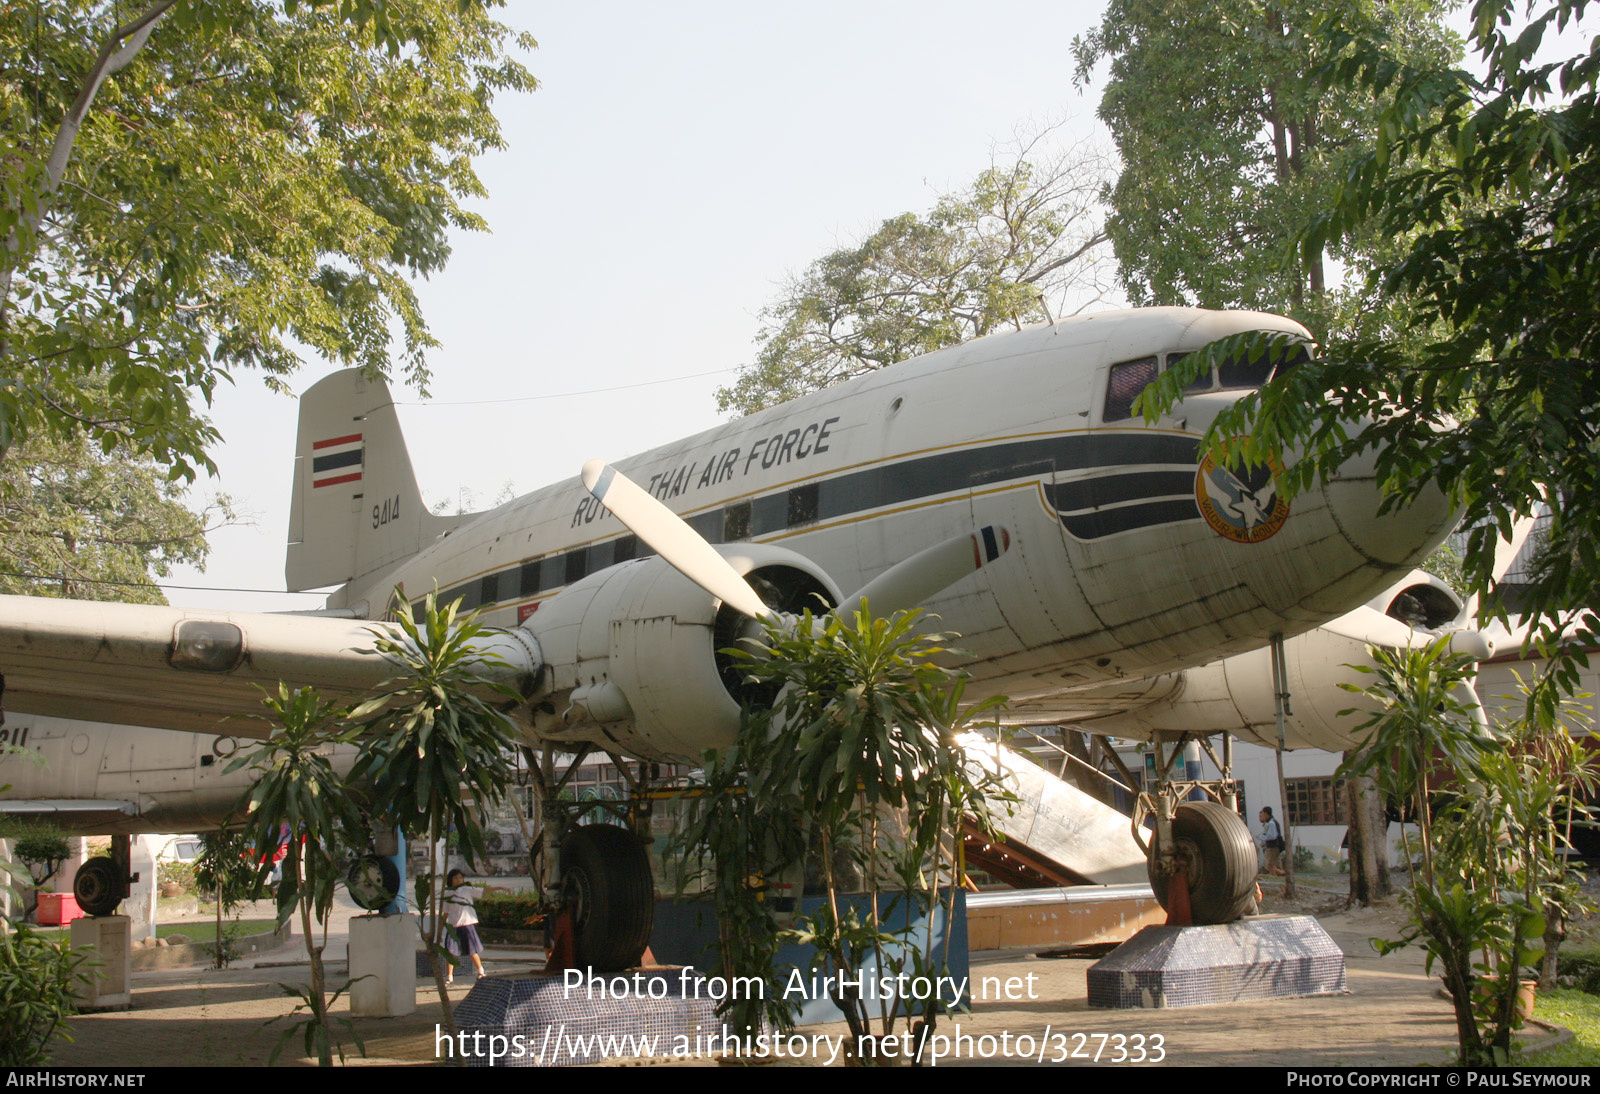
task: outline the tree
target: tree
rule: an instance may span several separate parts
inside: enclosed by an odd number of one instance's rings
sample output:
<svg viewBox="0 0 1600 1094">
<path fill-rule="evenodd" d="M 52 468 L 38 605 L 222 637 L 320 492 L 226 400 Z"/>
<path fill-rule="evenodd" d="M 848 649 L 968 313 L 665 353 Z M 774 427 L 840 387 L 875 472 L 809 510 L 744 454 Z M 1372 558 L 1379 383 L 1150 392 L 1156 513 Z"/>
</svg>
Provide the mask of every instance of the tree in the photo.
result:
<svg viewBox="0 0 1600 1094">
<path fill-rule="evenodd" d="M 24 918 L 35 915 L 43 887 L 57 875 L 62 864 L 72 855 L 68 839 L 59 827 L 46 821 L 23 820 L 6 825 L 3 829 L 6 838 L 11 841 L 14 856 L 25 865 L 33 892 L 25 910 Z"/>
<path fill-rule="evenodd" d="M 800 820 L 821 864 L 825 901 L 785 936 L 815 949 L 811 971 L 835 975 L 833 997 L 850 1027 L 844 1055 L 852 1066 L 905 1057 L 895 1046 L 895 1024 L 917 1025 L 916 1057 L 949 1001 L 926 988 L 948 973 L 948 947 L 935 947 L 934 918 L 941 907 L 949 924 L 959 871 L 956 856 L 964 816 L 991 830 L 991 804 L 1008 797 L 996 777 L 969 763 L 956 738 L 977 718 L 1005 702 L 996 696 L 964 709 L 961 702 L 965 678 L 936 665 L 947 636 L 918 634 L 916 610 L 873 619 L 864 603 L 859 611 L 815 618 L 807 611 L 791 625 L 767 623 L 759 646 L 734 652 L 751 679 L 778 689 L 771 708 L 753 711 L 741 729 L 740 750 L 754 812 L 769 823 Z M 904 976 L 924 989 L 888 999 L 861 988 L 858 971 L 871 966 L 882 976 Z M 840 899 L 848 887 L 840 864 L 860 870 L 868 896 L 860 910 Z M 733 841 L 734 863 L 719 862 L 719 880 L 738 877 L 754 845 Z M 891 927 L 902 911 L 908 926 Z"/>
<path fill-rule="evenodd" d="M 165 603 L 165 597 L 152 578 L 169 575 L 176 563 L 203 564 L 208 552 L 206 533 L 235 519 L 229 499 L 220 496 L 200 514 L 187 508 L 182 491 L 151 459 L 122 454 L 107 455 L 81 437 L 56 437 L 43 432 L 31 435 L 0 463 L 0 592 L 146 603 Z"/>
<path fill-rule="evenodd" d="M 1352 161 L 1371 146 L 1371 124 L 1376 108 L 1370 96 L 1317 80 L 1315 72 L 1332 47 L 1315 29 L 1329 4 L 1304 0 L 1214 0 L 1201 4 L 1162 0 L 1110 0 L 1098 27 L 1073 43 L 1077 83 L 1082 87 L 1097 64 L 1109 58 L 1111 68 L 1098 111 L 1115 138 L 1123 168 L 1109 194 L 1112 211 L 1107 221 L 1125 289 L 1134 304 L 1249 308 L 1290 314 L 1320 331 L 1318 300 L 1328 287 L 1323 248 L 1305 248 L 1290 262 L 1296 231 L 1331 197 Z M 1437 24 L 1449 5 L 1439 0 L 1342 0 L 1333 8 L 1354 25 L 1383 36 L 1392 55 L 1411 60 L 1449 62 L 1459 53 L 1453 38 Z M 1344 239 L 1334 253 L 1349 262 L 1379 242 L 1376 238 Z"/>
<path fill-rule="evenodd" d="M 490 107 L 496 91 L 530 89 L 535 81 L 506 51 L 534 44 L 488 18 L 485 3 L 447 0 L 358 0 L 337 4 L 227 0 L 210 3 L 155 2 L 122 23 L 123 6 L 86 0 L 42 1 L 0 10 L 0 109 L 7 119 L 0 137 L 0 348 L 6 380 L 0 387 L 0 451 L 39 431 L 86 433 L 103 452 L 118 448 L 148 454 L 178 477 L 193 478 L 216 434 L 201 415 L 215 387 L 233 367 L 257 367 L 275 381 L 297 367 L 296 343 L 336 361 L 386 373 L 396 356 L 412 380 L 424 381 L 430 337 L 406 277 L 438 270 L 449 256 L 448 230 L 484 227 L 459 201 L 482 193 L 471 159 L 502 142 Z M 402 331 L 403 350 L 391 352 L 393 327 Z"/>
<path fill-rule="evenodd" d="M 65 1020 L 76 1012 L 74 987 L 79 979 L 92 974 L 86 967 L 94 961 L 93 950 L 72 948 L 66 938 L 46 935 L 24 924 L 13 924 L 0 918 L 0 1065 L 8 1068 L 40 1066 L 49 1062 L 51 1041 L 57 1036 L 72 1040 Z"/>
<path fill-rule="evenodd" d="M 418 879 L 418 906 L 427 910 L 432 928 L 427 940 L 446 1025 L 452 1037 L 456 1032 L 445 980 L 443 863 L 432 861 L 440 838 L 452 834 L 470 862 L 487 856 L 485 811 L 501 801 L 517 772 L 514 749 L 517 729 L 494 703 L 511 706 L 523 699 L 514 689 L 483 679 L 488 658 L 473 647 L 485 631 L 474 614 L 458 615 L 460 600 L 440 608 L 436 591 L 428 594 L 417 619 L 400 589 L 396 592 L 392 610 L 399 631 L 377 630 L 377 651 L 395 666 L 396 676 L 375 688 L 373 696 L 351 710 L 349 718 L 362 727 L 361 753 L 349 776 L 351 782 L 371 785 L 370 815 L 388 819 L 410 833 L 427 835 L 430 852 L 429 875 Z"/>
<path fill-rule="evenodd" d="M 236 908 L 245 901 L 260 898 L 262 886 L 258 863 L 260 856 L 239 829 L 225 826 L 217 831 L 201 835 L 201 852 L 194 865 L 194 876 L 198 890 L 214 899 L 216 921 L 214 964 L 217 969 L 225 968 L 234 957 L 237 922 Z M 235 925 L 225 931 L 223 920 L 225 914 L 235 915 Z"/>
<path fill-rule="evenodd" d="M 1109 271 L 1101 260 L 1105 235 L 1099 217 L 1099 193 L 1108 172 L 1105 157 L 1086 144 L 1051 153 L 1046 133 L 1019 140 L 1012 156 L 992 158 L 991 165 L 963 192 L 942 196 L 927 216 L 905 213 L 888 220 L 862 243 L 819 258 L 763 311 L 758 356 L 733 385 L 717 392 L 719 410 L 748 414 L 879 368 L 1008 327 L 1048 320 L 1102 296 Z"/>
<path fill-rule="evenodd" d="M 288 988 L 310 1012 L 309 1020 L 287 1029 L 272 1053 L 271 1063 L 297 1028 L 303 1027 L 307 1056 L 316 1055 L 320 1066 L 331 1066 L 332 1047 L 322 952 L 325 945 L 317 943 L 312 921 L 325 924 L 339 879 L 338 850 L 365 836 L 361 817 L 329 759 L 326 746 L 349 739 L 344 709 L 322 699 L 312 687 L 292 690 L 280 683 L 277 693 L 266 695 L 262 702 L 275 726 L 270 739 L 229 763 L 228 773 L 248 765 L 259 774 L 245 795 L 248 803 L 242 835 L 261 857 L 257 880 L 264 880 L 274 851 L 284 839 L 288 840 L 277 897 L 279 926 L 298 911 L 311 969 L 310 986 L 305 992 Z"/>
<path fill-rule="evenodd" d="M 1280 482 L 1288 493 L 1305 489 L 1357 454 L 1376 448 L 1377 471 L 1395 505 L 1436 486 L 1463 500 L 1469 537 L 1463 569 L 1472 587 L 1489 593 L 1485 610 L 1497 611 L 1491 587 L 1495 538 L 1545 502 L 1552 510 L 1543 552 L 1520 592 L 1530 614 L 1544 617 L 1548 638 L 1576 619 L 1576 644 L 1593 644 L 1594 616 L 1587 611 L 1600 600 L 1600 458 L 1600 309 L 1600 268 L 1592 258 L 1600 249 L 1600 40 L 1567 60 L 1538 60 L 1545 35 L 1578 19 L 1586 5 L 1580 0 L 1542 2 L 1519 21 L 1510 0 L 1483 0 L 1474 8 L 1471 44 L 1486 70 L 1483 77 L 1441 64 L 1399 63 L 1380 40 L 1336 22 L 1326 30 L 1334 63 L 1324 77 L 1380 103 L 1374 147 L 1357 161 L 1336 199 L 1300 236 L 1303 253 L 1316 253 L 1328 242 L 1374 231 L 1404 242 L 1400 255 L 1369 272 L 1366 291 L 1404 302 L 1409 322 L 1376 330 L 1335 329 L 1318 359 L 1290 371 L 1217 418 L 1209 438 L 1219 450 L 1253 463 L 1290 448 L 1305 453 Z M 1581 655 L 1569 644 L 1534 690 L 1534 700 L 1554 713 L 1558 688 L 1573 689 Z M 1147 413 L 1178 397 L 1191 365 L 1189 358 L 1146 397 Z M 1278 353 L 1271 339 L 1244 339 L 1193 357 L 1194 369 L 1220 353 Z"/>
<path fill-rule="evenodd" d="M 1475 723 L 1476 704 L 1456 701 L 1476 671 L 1469 657 L 1450 654 L 1444 639 L 1420 649 L 1373 650 L 1374 667 L 1361 669 L 1375 678 L 1370 687 L 1343 686 L 1362 695 L 1374 709 L 1359 729 L 1370 733 L 1341 770 L 1371 772 L 1384 790 L 1409 803 L 1421 827 L 1422 871 L 1403 898 L 1412 918 L 1398 942 L 1375 943 L 1382 953 L 1416 941 L 1427 950 L 1429 970 L 1438 962 L 1455 1008 L 1461 1064 L 1469 1066 L 1500 1066 L 1510 1062 L 1519 980 L 1534 956 L 1533 941 L 1544 934 L 1551 961 L 1560 930 L 1550 931 L 1550 916 L 1566 916 L 1580 905 L 1577 888 L 1559 851 L 1561 823 L 1582 810 L 1581 797 L 1592 792 L 1600 767 L 1573 738 L 1562 719 L 1577 720 L 1570 708 L 1547 718 L 1537 702 L 1528 704 L 1528 713 L 1499 726 L 1492 737 Z"/>
</svg>

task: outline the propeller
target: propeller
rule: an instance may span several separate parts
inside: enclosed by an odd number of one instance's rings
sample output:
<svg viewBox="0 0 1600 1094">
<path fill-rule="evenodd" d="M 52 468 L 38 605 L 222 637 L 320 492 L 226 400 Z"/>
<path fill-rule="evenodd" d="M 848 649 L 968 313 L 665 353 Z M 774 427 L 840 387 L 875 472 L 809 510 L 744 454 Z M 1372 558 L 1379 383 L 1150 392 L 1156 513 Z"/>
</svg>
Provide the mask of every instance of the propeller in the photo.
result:
<svg viewBox="0 0 1600 1094">
<path fill-rule="evenodd" d="M 740 574 L 702 537 L 662 503 L 602 460 L 594 459 L 584 463 L 581 475 L 585 488 L 621 520 L 635 534 L 692 582 L 752 619 L 771 621 L 778 618 Z"/>
<path fill-rule="evenodd" d="M 1495 583 L 1499 582 L 1509 570 L 1537 524 L 1537 516 L 1525 516 L 1513 522 L 1511 537 L 1499 537 L 1496 544 L 1492 576 Z M 1479 608 L 1479 594 L 1475 591 L 1467 601 L 1461 619 L 1476 622 Z"/>
<path fill-rule="evenodd" d="M 587 461 L 582 470 L 583 485 L 633 532 L 683 575 L 736 610 L 753 619 L 771 622 L 779 619 L 744 578 L 711 545 L 676 514 L 613 467 L 598 459 Z M 867 602 L 879 616 L 917 606 L 951 584 L 1001 557 L 1010 547 L 1009 531 L 992 525 L 942 541 L 889 568 L 842 601 L 838 610 L 848 619 Z"/>
<path fill-rule="evenodd" d="M 1449 628 L 1438 633 L 1416 629 L 1368 604 L 1323 625 L 1324 629 L 1353 640 L 1383 647 L 1400 648 L 1434 641 L 1442 634 L 1447 635 L 1451 651 L 1481 661 L 1492 656 L 1497 645 L 1496 636 L 1477 627 L 1478 596 L 1474 594 L 1466 602 Z M 1496 546 L 1493 577 L 1497 582 L 1507 573 L 1532 531 L 1537 518 L 1527 517 L 1514 522 L 1511 537 L 1501 537 Z"/>
</svg>

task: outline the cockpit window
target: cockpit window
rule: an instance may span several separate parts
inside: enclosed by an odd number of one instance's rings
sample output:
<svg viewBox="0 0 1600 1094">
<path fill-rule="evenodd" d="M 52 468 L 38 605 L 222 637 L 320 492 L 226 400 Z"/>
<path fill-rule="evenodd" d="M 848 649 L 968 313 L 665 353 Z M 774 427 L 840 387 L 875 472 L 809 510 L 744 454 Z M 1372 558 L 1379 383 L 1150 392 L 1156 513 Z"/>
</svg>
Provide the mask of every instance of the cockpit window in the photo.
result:
<svg viewBox="0 0 1600 1094">
<path fill-rule="evenodd" d="M 1253 359 L 1246 357 L 1229 357 L 1221 362 L 1218 369 L 1221 389 L 1228 390 L 1258 388 L 1264 385 L 1270 377 L 1272 370 L 1272 360 L 1264 355 Z"/>
<path fill-rule="evenodd" d="M 1280 376 L 1292 369 L 1310 360 L 1310 346 L 1306 344 L 1301 344 L 1294 347 L 1286 358 L 1279 363 L 1274 373 L 1275 377 Z"/>
<path fill-rule="evenodd" d="M 1258 388 L 1266 384 L 1271 377 L 1285 372 L 1309 360 L 1308 346 L 1300 345 L 1288 351 L 1288 355 L 1274 368 L 1274 355 L 1263 355 L 1254 359 L 1230 358 L 1219 365 L 1220 386 L 1225 390 Z"/>
<path fill-rule="evenodd" d="M 1185 388 L 1185 393 L 1195 393 L 1209 391 L 1213 386 L 1214 376 L 1210 369 L 1202 372 L 1187 384 Z M 1168 354 L 1166 360 L 1166 369 L 1170 371 L 1179 363 L 1189 356 L 1188 352 Z"/>
<path fill-rule="evenodd" d="M 1154 355 L 1140 359 L 1113 364 L 1110 370 L 1103 416 L 1104 423 L 1132 418 L 1132 403 L 1156 377 L 1158 372 L 1158 359 Z"/>
</svg>

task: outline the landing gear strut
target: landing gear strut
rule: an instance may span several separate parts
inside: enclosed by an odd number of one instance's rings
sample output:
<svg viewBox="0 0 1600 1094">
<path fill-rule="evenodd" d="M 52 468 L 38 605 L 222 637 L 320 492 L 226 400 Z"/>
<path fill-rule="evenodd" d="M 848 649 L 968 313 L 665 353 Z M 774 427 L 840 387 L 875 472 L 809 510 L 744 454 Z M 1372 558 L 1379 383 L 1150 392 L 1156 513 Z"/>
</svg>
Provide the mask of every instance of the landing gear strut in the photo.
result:
<svg viewBox="0 0 1600 1094">
<path fill-rule="evenodd" d="M 1169 913 L 1169 923 L 1177 925 L 1226 923 L 1255 912 L 1254 890 L 1257 867 L 1255 845 L 1247 826 L 1230 804 L 1235 796 L 1230 764 L 1219 764 L 1224 778 L 1218 783 L 1173 779 L 1172 774 L 1189 736 L 1162 734 L 1152 743 L 1155 750 L 1155 790 L 1141 793 L 1133 831 L 1142 847 L 1141 830 L 1145 815 L 1154 818 L 1155 835 L 1147 849 L 1150 884 L 1159 902 Z M 1219 800 L 1181 801 L 1194 789 L 1201 789 Z"/>
<path fill-rule="evenodd" d="M 565 776 L 554 775 L 554 748 L 546 747 L 541 758 L 527 750 L 540 806 L 540 829 L 533 838 L 531 870 L 546 916 L 550 969 L 573 967 L 613 970 L 637 966 L 647 952 L 653 923 L 654 883 L 645 842 L 636 831 L 648 822 L 648 814 L 620 808 L 621 803 L 562 801 L 559 794 L 590 749 L 584 745 L 572 761 Z M 596 808 L 609 808 L 629 825 L 576 823 L 579 815 Z M 633 784 L 636 803 L 638 787 L 624 761 L 611 757 Z"/>
<path fill-rule="evenodd" d="M 114 834 L 111 838 L 111 856 L 88 859 L 80 866 L 73 883 L 74 895 L 79 906 L 87 915 L 97 917 L 109 916 L 115 913 L 118 905 L 129 895 L 131 883 L 139 881 L 139 875 L 130 873 L 131 859 L 131 836 Z"/>
</svg>

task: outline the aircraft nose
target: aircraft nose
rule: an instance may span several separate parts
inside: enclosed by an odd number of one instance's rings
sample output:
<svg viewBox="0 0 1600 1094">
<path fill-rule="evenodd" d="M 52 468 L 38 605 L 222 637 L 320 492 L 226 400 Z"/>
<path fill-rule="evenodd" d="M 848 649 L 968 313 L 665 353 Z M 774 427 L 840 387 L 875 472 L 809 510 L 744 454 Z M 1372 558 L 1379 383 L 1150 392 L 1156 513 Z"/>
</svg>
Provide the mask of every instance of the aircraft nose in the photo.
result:
<svg viewBox="0 0 1600 1094">
<path fill-rule="evenodd" d="M 1428 483 L 1413 500 L 1382 511 L 1384 497 L 1376 467 L 1378 452 L 1370 450 L 1344 463 L 1333 476 L 1323 483 L 1321 490 L 1340 533 L 1358 553 L 1368 561 L 1383 566 L 1413 565 L 1439 544 L 1459 522 L 1460 511 L 1435 484 Z"/>
</svg>

